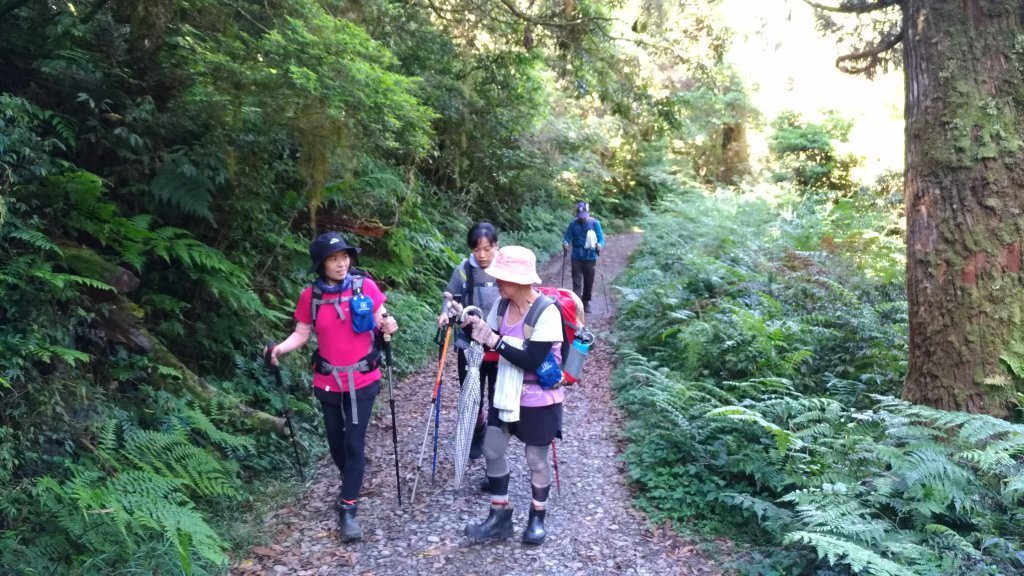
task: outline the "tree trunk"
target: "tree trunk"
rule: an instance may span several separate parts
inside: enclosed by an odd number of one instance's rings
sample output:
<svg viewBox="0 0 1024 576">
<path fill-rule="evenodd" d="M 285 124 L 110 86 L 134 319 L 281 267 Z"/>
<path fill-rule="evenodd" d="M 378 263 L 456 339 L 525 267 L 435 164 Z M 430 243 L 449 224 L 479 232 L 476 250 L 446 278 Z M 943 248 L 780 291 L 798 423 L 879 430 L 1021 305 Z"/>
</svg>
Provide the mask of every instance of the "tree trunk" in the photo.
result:
<svg viewBox="0 0 1024 576">
<path fill-rule="evenodd" d="M 903 398 L 943 409 L 1007 415 L 1015 395 L 1014 385 L 1000 359 L 1024 332 L 1024 286 L 1020 272 L 1024 200 L 1024 175 L 1021 171 L 1021 120 L 1024 116 L 1023 52 L 1017 46 L 1022 33 L 1022 3 L 992 0 L 906 0 L 904 7 L 906 30 L 903 44 L 906 88 L 906 154 L 907 272 L 909 315 L 909 363 Z"/>
</svg>

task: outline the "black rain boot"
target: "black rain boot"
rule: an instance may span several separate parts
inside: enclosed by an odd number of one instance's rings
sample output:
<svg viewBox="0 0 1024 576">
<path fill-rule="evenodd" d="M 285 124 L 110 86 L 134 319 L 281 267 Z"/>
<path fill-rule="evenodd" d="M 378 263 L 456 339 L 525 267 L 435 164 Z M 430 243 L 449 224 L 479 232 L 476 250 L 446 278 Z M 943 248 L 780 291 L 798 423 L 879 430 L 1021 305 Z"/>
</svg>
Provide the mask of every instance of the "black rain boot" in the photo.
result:
<svg viewBox="0 0 1024 576">
<path fill-rule="evenodd" d="M 539 545 L 543 543 L 546 535 L 545 531 L 544 522 L 546 510 L 538 510 L 532 507 L 529 512 L 528 523 L 522 538 L 522 543 L 526 544 Z"/>
<path fill-rule="evenodd" d="M 354 542 L 362 539 L 363 533 L 356 519 L 358 505 L 354 504 L 342 504 L 337 507 L 339 518 L 339 530 L 342 541 L 346 543 Z"/>
<path fill-rule="evenodd" d="M 470 460 L 476 460 L 483 456 L 483 443 L 486 430 L 486 423 L 482 423 L 477 425 L 474 429 L 471 441 L 471 445 L 469 455 Z"/>
<path fill-rule="evenodd" d="M 496 508 L 491 506 L 488 518 L 480 524 L 471 524 L 466 526 L 465 531 L 465 535 L 475 539 L 507 539 L 512 537 L 513 533 L 512 516 L 513 510 L 510 508 Z"/>
</svg>

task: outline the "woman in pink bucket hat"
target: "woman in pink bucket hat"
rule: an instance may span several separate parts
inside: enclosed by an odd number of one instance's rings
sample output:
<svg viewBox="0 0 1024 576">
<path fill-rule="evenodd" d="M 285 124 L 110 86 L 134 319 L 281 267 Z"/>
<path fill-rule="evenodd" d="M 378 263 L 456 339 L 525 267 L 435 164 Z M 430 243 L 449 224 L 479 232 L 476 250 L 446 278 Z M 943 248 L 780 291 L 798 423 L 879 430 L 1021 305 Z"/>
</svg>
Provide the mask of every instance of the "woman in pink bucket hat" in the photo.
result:
<svg viewBox="0 0 1024 576">
<path fill-rule="evenodd" d="M 486 320 L 469 316 L 464 326 L 471 327 L 473 339 L 499 353 L 498 372 L 494 398 L 488 416 L 483 448 L 490 501 L 489 517 L 481 523 L 467 525 L 465 535 L 478 539 L 507 539 L 513 535 L 512 510 L 508 496 L 510 473 L 505 454 L 512 436 L 523 442 L 531 475 L 532 503 L 522 541 L 526 544 L 542 544 L 545 538 L 545 509 L 552 481 L 548 451 L 554 437 L 561 438 L 564 389 L 549 381 L 544 367 L 560 365 L 560 344 L 562 340 L 562 319 L 554 301 L 535 289 L 534 285 L 541 282 L 536 270 L 536 258 L 533 252 L 522 246 L 507 246 L 499 250 L 487 272 L 497 280 L 501 298 L 491 307 Z"/>
</svg>

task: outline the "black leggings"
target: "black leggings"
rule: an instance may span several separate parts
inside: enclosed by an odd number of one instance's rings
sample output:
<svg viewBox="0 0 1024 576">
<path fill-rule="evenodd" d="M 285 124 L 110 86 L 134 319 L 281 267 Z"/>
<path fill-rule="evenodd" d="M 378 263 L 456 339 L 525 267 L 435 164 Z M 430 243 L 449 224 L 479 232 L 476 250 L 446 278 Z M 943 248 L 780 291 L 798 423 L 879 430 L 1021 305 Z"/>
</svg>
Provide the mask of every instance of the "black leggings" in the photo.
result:
<svg viewBox="0 0 1024 576">
<path fill-rule="evenodd" d="M 358 424 L 352 424 L 351 404 L 348 397 L 349 392 L 326 392 L 316 387 L 315 396 L 320 400 L 331 457 L 342 475 L 342 486 L 340 497 L 345 500 L 353 501 L 358 498 L 365 470 L 365 439 L 374 401 L 380 390 L 380 380 L 355 391 L 358 414 Z"/>
<path fill-rule="evenodd" d="M 591 301 L 593 285 L 594 284 L 597 260 L 591 260 L 585 261 L 573 259 L 571 263 L 571 271 L 573 290 L 585 304 Z"/>
<path fill-rule="evenodd" d="M 486 397 L 488 409 L 492 404 L 495 392 L 495 386 L 498 362 L 482 362 L 480 368 L 480 389 L 481 393 L 480 408 L 483 409 L 485 405 L 484 402 Z M 467 372 L 467 362 L 464 351 L 459 348 L 457 358 L 458 374 L 460 389 L 465 379 Z"/>
</svg>

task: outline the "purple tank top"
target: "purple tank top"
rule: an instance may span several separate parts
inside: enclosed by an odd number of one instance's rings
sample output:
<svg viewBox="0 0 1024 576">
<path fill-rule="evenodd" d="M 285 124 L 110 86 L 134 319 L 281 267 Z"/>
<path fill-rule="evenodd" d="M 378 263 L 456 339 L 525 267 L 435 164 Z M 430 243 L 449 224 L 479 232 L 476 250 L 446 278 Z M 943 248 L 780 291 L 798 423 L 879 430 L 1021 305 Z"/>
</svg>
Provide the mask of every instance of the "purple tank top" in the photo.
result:
<svg viewBox="0 0 1024 576">
<path fill-rule="evenodd" d="M 524 371 L 523 386 L 520 401 L 520 407 L 541 407 L 563 402 L 565 393 L 562 387 L 555 389 L 544 389 L 538 383 L 538 378 L 535 371 Z M 503 317 L 499 333 L 504 336 L 516 337 L 524 340 L 524 318 L 514 325 L 509 325 Z M 552 349 L 557 359 L 560 361 L 561 342 L 553 342 Z"/>
</svg>

